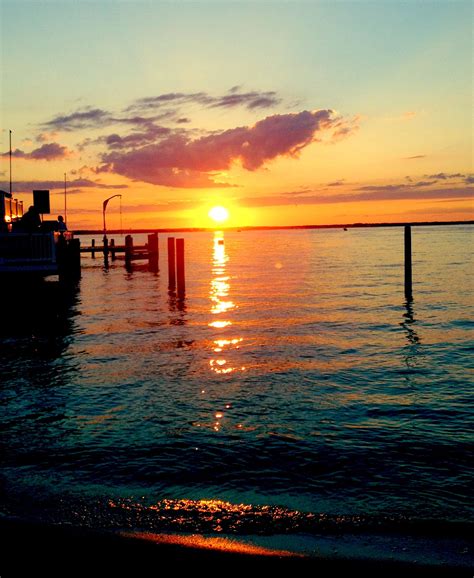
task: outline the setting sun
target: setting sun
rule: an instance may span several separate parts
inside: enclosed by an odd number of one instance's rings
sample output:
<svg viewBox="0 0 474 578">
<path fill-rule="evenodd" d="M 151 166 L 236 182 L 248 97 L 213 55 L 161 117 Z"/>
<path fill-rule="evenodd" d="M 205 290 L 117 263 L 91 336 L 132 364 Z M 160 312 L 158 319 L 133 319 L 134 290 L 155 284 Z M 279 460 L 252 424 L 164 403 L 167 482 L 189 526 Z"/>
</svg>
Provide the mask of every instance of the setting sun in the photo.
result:
<svg viewBox="0 0 474 578">
<path fill-rule="evenodd" d="M 229 213 L 227 209 L 221 206 L 215 206 L 208 212 L 208 216 L 213 220 L 216 222 L 221 223 L 225 221 L 229 218 Z"/>
</svg>

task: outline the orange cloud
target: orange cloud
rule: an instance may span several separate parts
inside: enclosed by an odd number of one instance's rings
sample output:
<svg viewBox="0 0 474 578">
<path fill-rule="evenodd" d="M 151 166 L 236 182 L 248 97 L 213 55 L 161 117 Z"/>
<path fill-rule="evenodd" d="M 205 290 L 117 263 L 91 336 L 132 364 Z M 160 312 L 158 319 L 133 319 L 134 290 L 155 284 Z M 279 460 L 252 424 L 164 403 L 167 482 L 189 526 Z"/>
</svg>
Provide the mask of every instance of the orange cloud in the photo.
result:
<svg viewBox="0 0 474 578">
<path fill-rule="evenodd" d="M 214 173 L 228 169 L 236 162 L 240 162 L 245 169 L 252 171 L 257 169 L 279 156 L 297 156 L 300 151 L 315 140 L 317 134 L 328 129 L 341 129 L 341 118 L 335 116 L 332 110 L 318 110 L 269 116 L 252 126 L 238 127 L 192 140 L 187 133 L 176 133 L 157 143 L 145 146 L 129 151 L 113 151 L 103 154 L 104 170 L 149 183 L 183 188 L 229 186 L 228 184 L 216 182 Z"/>
</svg>

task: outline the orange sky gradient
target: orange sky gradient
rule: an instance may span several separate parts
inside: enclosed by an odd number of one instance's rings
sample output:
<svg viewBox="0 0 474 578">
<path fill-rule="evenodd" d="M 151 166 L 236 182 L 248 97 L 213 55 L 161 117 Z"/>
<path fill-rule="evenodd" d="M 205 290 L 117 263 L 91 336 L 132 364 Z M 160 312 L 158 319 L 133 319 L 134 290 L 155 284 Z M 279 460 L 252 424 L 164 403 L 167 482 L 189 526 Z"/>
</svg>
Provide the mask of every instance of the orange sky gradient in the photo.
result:
<svg viewBox="0 0 474 578">
<path fill-rule="evenodd" d="M 107 208 L 107 228 L 170 228 L 215 226 L 208 211 L 219 204 L 231 213 L 224 226 L 281 226 L 356 223 L 470 220 L 474 218 L 472 160 L 471 3 L 334 3 L 207 4 L 117 3 L 92 3 L 86 19 L 74 3 L 51 4 L 3 1 L 1 8 L 3 70 L 0 189 L 9 191 L 9 129 L 13 131 L 13 194 L 28 206 L 32 201 L 32 188 L 50 189 L 53 215 L 64 213 L 63 179 L 66 172 L 68 184 L 68 224 L 70 229 L 101 229 L 102 201 L 115 194 L 122 194 L 122 217 L 117 198 Z M 7 23 L 14 20 L 30 41 L 19 43 Z M 52 26 L 58 32 L 54 39 L 40 31 Z"/>
</svg>

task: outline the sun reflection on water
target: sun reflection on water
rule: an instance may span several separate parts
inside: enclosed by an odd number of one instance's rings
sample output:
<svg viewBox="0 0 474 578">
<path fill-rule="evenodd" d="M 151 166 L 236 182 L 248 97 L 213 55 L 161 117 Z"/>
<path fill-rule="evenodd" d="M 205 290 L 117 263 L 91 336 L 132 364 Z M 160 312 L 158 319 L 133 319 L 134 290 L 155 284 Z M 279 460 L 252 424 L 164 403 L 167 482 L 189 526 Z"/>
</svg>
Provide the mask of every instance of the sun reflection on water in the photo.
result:
<svg viewBox="0 0 474 578">
<path fill-rule="evenodd" d="M 210 307 L 210 314 L 219 318 L 211 321 L 207 325 L 217 330 L 228 329 L 233 324 L 229 317 L 230 312 L 238 308 L 235 302 L 229 298 L 232 278 L 227 269 L 229 258 L 226 252 L 223 233 L 217 230 L 214 234 L 212 260 L 212 277 L 210 281 L 209 297 L 211 302 Z M 224 337 L 216 336 L 210 345 L 214 354 L 209 361 L 209 370 L 216 375 L 224 377 L 239 371 L 245 371 L 245 367 L 237 365 L 231 357 L 231 352 L 239 349 L 243 339 L 242 337 Z M 217 432 L 221 429 L 222 425 L 221 421 L 225 415 L 219 410 L 213 415 L 212 429 Z M 226 409 L 231 409 L 231 404 L 226 404 Z"/>
</svg>

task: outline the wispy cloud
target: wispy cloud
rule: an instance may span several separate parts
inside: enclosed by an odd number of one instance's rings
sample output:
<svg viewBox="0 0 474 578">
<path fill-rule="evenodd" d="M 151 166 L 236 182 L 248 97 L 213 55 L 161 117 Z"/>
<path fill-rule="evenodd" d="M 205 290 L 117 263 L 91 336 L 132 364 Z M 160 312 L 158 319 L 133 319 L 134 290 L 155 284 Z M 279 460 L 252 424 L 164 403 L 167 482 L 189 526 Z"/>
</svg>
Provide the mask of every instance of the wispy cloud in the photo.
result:
<svg viewBox="0 0 474 578">
<path fill-rule="evenodd" d="M 166 93 L 155 96 L 138 99 L 125 110 L 130 111 L 144 111 L 155 110 L 170 105 L 177 106 L 185 104 L 195 104 L 203 107 L 214 108 L 230 108 L 243 107 L 250 110 L 271 108 L 281 103 L 282 99 L 273 91 L 258 91 L 240 92 L 240 86 L 235 86 L 229 90 L 226 94 L 218 96 L 213 96 L 206 92 L 186 93 Z"/>
<path fill-rule="evenodd" d="M 288 156 L 297 157 L 301 150 L 315 140 L 317 135 L 323 131 L 333 128 L 341 120 L 330 110 L 317 110 L 290 114 L 269 116 L 252 126 L 239 127 L 192 140 L 187 134 L 174 134 L 160 142 L 125 152 L 113 151 L 104 154 L 102 158 L 107 170 L 133 179 L 160 185 L 179 187 L 194 187 L 227 186 L 215 180 L 215 172 L 229 169 L 233 163 L 238 162 L 246 169 L 252 171 L 257 169 L 279 156 Z"/>
<path fill-rule="evenodd" d="M 282 194 L 286 196 L 297 197 L 304 195 L 306 195 L 314 192 L 314 190 L 310 188 L 303 188 L 296 190 L 283 193 Z"/>
<path fill-rule="evenodd" d="M 312 195 L 301 196 L 295 197 L 292 192 L 269 196 L 253 197 L 243 197 L 238 200 L 239 205 L 250 207 L 291 205 L 307 205 L 351 203 L 369 201 L 410 200 L 464 199 L 473 197 L 474 191 L 473 187 L 455 188 L 442 188 L 431 190 L 427 189 L 423 190 L 412 190 L 400 188 L 389 189 L 386 187 L 379 187 L 372 190 L 368 190 L 352 193 L 333 195 L 316 193 Z"/>
<path fill-rule="evenodd" d="M 12 152 L 12 156 L 16 158 L 21 158 L 27 160 L 33 160 L 37 161 L 44 160 L 49 161 L 58 160 L 66 158 L 70 155 L 70 151 L 66 147 L 56 143 L 46 143 L 41 146 L 28 153 L 23 151 L 24 150 L 17 149 Z M 9 151 L 8 151 L 1 154 L 2 157 L 6 157 L 9 155 Z"/>
<path fill-rule="evenodd" d="M 52 180 L 38 180 L 34 181 L 14 181 L 14 191 L 20 193 L 30 192 L 36 189 L 63 190 L 64 188 L 64 181 Z M 125 189 L 129 186 L 125 184 L 113 185 L 106 184 L 99 182 L 81 178 L 68 181 L 67 185 L 69 193 L 72 194 L 73 189 L 93 188 L 104 189 Z M 6 181 L 2 182 L 0 180 L 0 189 L 4 189 L 6 190 L 9 185 Z"/>
<path fill-rule="evenodd" d="M 440 173 L 428 175 L 424 176 L 429 179 L 440 180 L 444 180 L 460 178 L 466 178 L 466 175 L 465 175 L 461 173 L 448 173 L 440 172 Z"/>
<path fill-rule="evenodd" d="M 79 130 L 97 128 L 109 124 L 112 120 L 112 116 L 110 112 L 96 108 L 87 107 L 66 115 L 59 115 L 40 125 L 47 130 L 64 131 L 69 132 Z"/>
<path fill-rule="evenodd" d="M 103 143 L 110 149 L 123 149 L 140 147 L 150 143 L 153 143 L 165 137 L 169 136 L 173 131 L 169 128 L 156 125 L 152 123 L 147 126 L 145 131 L 141 132 L 135 132 L 125 136 L 120 136 L 117 132 L 100 138 L 98 141 Z"/>
<path fill-rule="evenodd" d="M 88 131 L 87 137 L 75 146 L 80 153 L 89 147 L 96 147 L 89 155 L 97 155 L 99 162 L 91 171 L 96 174 L 113 173 L 138 181 L 179 188 L 209 188 L 234 186 L 219 174 L 230 169 L 237 163 L 247 170 L 254 171 L 283 156 L 296 158 L 303 149 L 313 142 L 333 143 L 353 133 L 358 127 L 358 116 L 351 119 L 340 116 L 328 109 L 269 115 L 254 124 L 211 132 L 188 126 L 191 122 L 189 113 L 197 108 L 212 110 L 226 110 L 239 108 L 249 111 L 263 111 L 279 105 L 284 101 L 275 91 L 245 90 L 238 84 L 223 94 L 213 95 L 207 92 L 170 92 L 138 99 L 121 110 L 108 110 L 95 106 L 84 107 L 65 114 L 58 114 L 38 126 L 41 130 L 36 138 L 43 146 L 30 152 L 15 151 L 16 156 L 27 159 L 44 160 L 57 160 L 70 154 L 66 148 L 56 143 L 48 143 L 44 140 L 50 134 Z"/>
<path fill-rule="evenodd" d="M 356 190 L 363 191 L 384 191 L 393 192 L 403 190 L 407 190 L 430 186 L 437 182 L 435 180 L 431 180 L 427 181 L 422 181 L 403 183 L 392 184 L 382 185 L 365 185 L 357 188 Z"/>
<path fill-rule="evenodd" d="M 402 161 L 403 160 L 413 160 L 425 158 L 427 157 L 427 155 L 421 154 L 420 155 L 416 155 L 407 157 L 403 157 Z"/>
</svg>

